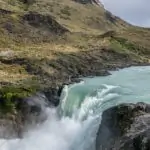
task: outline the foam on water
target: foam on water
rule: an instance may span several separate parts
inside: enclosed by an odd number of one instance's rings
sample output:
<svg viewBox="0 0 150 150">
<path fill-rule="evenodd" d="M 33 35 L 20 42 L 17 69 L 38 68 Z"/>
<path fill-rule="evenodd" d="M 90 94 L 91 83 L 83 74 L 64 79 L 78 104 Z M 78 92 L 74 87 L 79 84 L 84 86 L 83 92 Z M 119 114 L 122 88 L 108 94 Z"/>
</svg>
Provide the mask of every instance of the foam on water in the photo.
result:
<svg viewBox="0 0 150 150">
<path fill-rule="evenodd" d="M 104 110 L 112 106 L 117 105 L 121 103 L 127 102 L 127 103 L 131 102 L 135 103 L 141 101 L 150 103 L 150 77 L 150 67 L 134 67 L 132 68 L 124 69 L 117 72 L 113 72 L 112 76 L 102 77 L 98 77 L 87 79 L 82 83 L 64 87 L 61 97 L 62 100 L 60 106 L 56 109 L 52 109 L 46 108 L 45 110 L 48 116 L 47 120 L 43 123 L 38 125 L 33 129 L 30 129 L 24 134 L 23 139 L 16 139 L 10 140 L 0 139 L 0 150 L 95 150 L 95 145 L 96 133 L 100 123 L 101 119 L 101 115 Z"/>
</svg>

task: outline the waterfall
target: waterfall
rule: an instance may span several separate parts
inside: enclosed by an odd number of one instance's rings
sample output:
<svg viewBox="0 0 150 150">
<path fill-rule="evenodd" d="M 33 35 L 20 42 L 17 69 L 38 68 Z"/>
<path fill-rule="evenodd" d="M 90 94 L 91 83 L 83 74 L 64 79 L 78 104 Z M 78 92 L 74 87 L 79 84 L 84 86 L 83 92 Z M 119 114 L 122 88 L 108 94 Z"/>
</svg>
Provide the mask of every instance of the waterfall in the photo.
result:
<svg viewBox="0 0 150 150">
<path fill-rule="evenodd" d="M 22 139 L 14 139 L 8 140 L 4 139 L 0 139 L 0 149 L 3 150 L 95 150 L 95 144 L 96 134 L 101 121 L 101 115 L 103 111 L 117 104 L 124 103 L 149 102 L 150 96 L 149 92 L 150 90 L 150 85 L 148 84 L 150 81 L 149 74 L 150 76 L 150 67 L 132 67 L 126 69 L 120 70 L 112 73 L 112 75 L 104 77 L 84 78 L 84 82 L 67 86 L 67 84 L 64 88 L 61 95 L 61 102 L 58 108 L 46 108 L 45 111 L 48 117 L 46 121 L 42 123 L 38 124 L 33 128 L 27 130 L 24 134 Z"/>
</svg>

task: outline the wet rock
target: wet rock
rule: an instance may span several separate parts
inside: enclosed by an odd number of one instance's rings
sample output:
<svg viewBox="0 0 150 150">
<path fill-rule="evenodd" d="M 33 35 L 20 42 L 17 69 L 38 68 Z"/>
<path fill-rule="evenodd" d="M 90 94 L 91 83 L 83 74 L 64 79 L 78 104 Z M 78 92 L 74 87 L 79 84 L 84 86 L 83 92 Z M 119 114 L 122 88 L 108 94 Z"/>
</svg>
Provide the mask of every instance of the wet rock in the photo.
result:
<svg viewBox="0 0 150 150">
<path fill-rule="evenodd" d="M 96 143 L 96 150 L 145 150 L 149 150 L 150 148 L 150 105 L 143 103 L 138 103 L 136 104 L 124 104 L 117 106 L 111 108 L 105 111 L 102 116 L 102 121 L 97 134 Z"/>
<path fill-rule="evenodd" d="M 38 122 L 42 121 L 46 119 L 45 109 L 49 106 L 49 102 L 45 95 L 42 93 L 36 93 L 36 95 L 34 95 L 23 100 L 23 103 L 19 106 L 22 108 L 20 108 L 23 114 L 22 116 L 24 117 L 24 121 L 25 120 L 28 122 L 35 121 L 33 122 Z"/>
<path fill-rule="evenodd" d="M 61 92 L 63 88 L 63 86 L 57 87 L 57 86 L 54 88 L 48 88 L 43 91 L 51 105 L 54 106 L 58 106 L 59 104 L 60 99 L 59 98 L 61 94 Z"/>
<path fill-rule="evenodd" d="M 13 120 L 6 118 L 0 118 L 0 138 L 7 139 L 14 138 L 18 137 L 18 132 L 16 124 Z"/>
<path fill-rule="evenodd" d="M 0 138 L 10 139 L 13 138 L 22 138 L 23 134 L 26 130 L 27 129 L 32 127 L 33 126 L 35 127 L 37 123 L 41 123 L 47 119 L 46 109 L 49 105 L 49 102 L 45 95 L 41 93 L 36 93 L 36 94 L 30 97 L 23 99 L 16 99 L 18 112 L 16 112 L 8 114 L 8 112 L 5 116 L 2 114 L 0 114 Z"/>
</svg>

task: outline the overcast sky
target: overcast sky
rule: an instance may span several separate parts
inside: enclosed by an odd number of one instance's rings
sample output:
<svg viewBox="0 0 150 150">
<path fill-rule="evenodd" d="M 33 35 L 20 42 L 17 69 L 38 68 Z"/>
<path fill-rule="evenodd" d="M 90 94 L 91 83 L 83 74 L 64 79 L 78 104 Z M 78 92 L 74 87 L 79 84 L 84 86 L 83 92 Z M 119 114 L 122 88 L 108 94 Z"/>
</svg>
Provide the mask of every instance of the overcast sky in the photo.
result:
<svg viewBox="0 0 150 150">
<path fill-rule="evenodd" d="M 150 0 L 100 0 L 104 5 L 106 9 L 110 11 L 114 14 L 120 17 L 133 24 L 141 26 L 150 27 Z"/>
</svg>

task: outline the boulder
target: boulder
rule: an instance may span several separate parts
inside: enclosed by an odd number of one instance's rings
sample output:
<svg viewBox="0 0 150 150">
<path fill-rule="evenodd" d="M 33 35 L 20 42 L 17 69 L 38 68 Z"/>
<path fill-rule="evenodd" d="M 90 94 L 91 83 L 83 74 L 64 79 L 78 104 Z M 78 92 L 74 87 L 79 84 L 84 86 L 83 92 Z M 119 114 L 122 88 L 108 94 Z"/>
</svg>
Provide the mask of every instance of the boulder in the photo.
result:
<svg viewBox="0 0 150 150">
<path fill-rule="evenodd" d="M 139 103 L 135 104 L 123 104 L 116 106 L 113 107 L 103 112 L 102 119 L 99 129 L 97 133 L 96 144 L 96 150 L 150 150 L 150 105 L 148 104 L 142 103 Z"/>
</svg>

